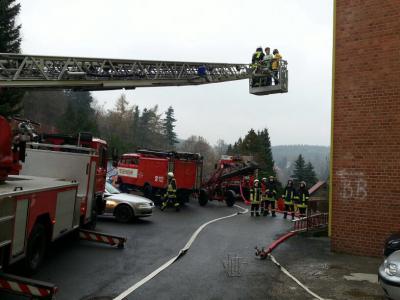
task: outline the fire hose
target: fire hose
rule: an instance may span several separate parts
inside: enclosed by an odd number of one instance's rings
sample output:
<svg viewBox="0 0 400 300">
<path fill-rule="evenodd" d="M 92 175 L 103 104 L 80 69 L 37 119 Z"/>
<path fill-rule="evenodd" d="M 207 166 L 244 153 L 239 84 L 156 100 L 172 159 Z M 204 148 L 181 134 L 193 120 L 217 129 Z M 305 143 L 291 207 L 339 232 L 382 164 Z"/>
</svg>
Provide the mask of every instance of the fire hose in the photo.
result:
<svg viewBox="0 0 400 300">
<path fill-rule="evenodd" d="M 237 216 L 248 212 L 248 209 L 245 209 L 237 205 L 234 205 L 238 208 L 242 210 L 234 214 L 229 215 L 211 220 L 201 225 L 192 235 L 186 244 L 178 253 L 178 254 L 169 260 L 161 266 L 151 273 L 133 285 L 125 291 L 112 300 L 122 300 L 124 299 L 133 292 L 152 279 L 179 259 L 186 254 L 201 231 L 207 226 L 215 222 L 225 219 Z"/>
<path fill-rule="evenodd" d="M 279 263 L 271 253 L 276 248 L 282 243 L 291 237 L 292 237 L 297 233 L 295 232 L 288 232 L 275 241 L 269 246 L 267 250 L 266 251 L 263 247 L 261 250 L 256 247 L 256 256 L 259 256 L 261 260 L 262 259 L 269 258 L 281 271 L 295 282 L 309 294 L 314 297 L 314 299 L 322 300 L 326 300 L 325 299 L 319 296 L 310 290 L 307 286 L 302 283 L 293 275 L 285 268 Z"/>
</svg>

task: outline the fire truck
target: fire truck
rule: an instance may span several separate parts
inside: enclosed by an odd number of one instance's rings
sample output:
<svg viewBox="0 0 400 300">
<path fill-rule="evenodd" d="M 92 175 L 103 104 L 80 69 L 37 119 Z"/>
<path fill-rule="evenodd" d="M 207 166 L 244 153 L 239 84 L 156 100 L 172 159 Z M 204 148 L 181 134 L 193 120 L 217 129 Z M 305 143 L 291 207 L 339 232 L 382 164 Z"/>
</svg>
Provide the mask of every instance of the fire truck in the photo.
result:
<svg viewBox="0 0 400 300">
<path fill-rule="evenodd" d="M 162 197 L 167 184 L 167 172 L 174 172 L 178 187 L 177 192 L 177 197 L 181 202 L 185 202 L 189 201 L 190 196 L 198 193 L 201 183 L 203 163 L 203 159 L 200 154 L 173 151 L 167 152 L 142 149 L 135 153 L 127 154 L 123 154 L 118 161 L 118 180 L 122 191 L 135 190 L 141 190 L 145 196 L 157 201 Z"/>
<path fill-rule="evenodd" d="M 202 184 L 198 199 L 200 205 L 205 206 L 208 201 L 216 200 L 219 201 L 225 201 L 227 206 L 233 206 L 237 200 L 241 199 L 245 202 L 248 202 L 249 194 L 249 190 L 254 180 L 257 176 L 258 169 L 258 165 L 253 161 L 251 157 L 241 156 L 233 156 L 223 155 L 216 165 L 214 173 Z"/>
<path fill-rule="evenodd" d="M 56 240 L 73 231 L 78 230 L 81 237 L 88 240 L 96 239 L 101 242 L 122 247 L 125 239 L 120 237 L 82 230 L 82 227 L 95 225 L 96 215 L 95 187 L 97 166 L 100 161 L 95 149 L 77 146 L 48 144 L 38 143 L 39 138 L 34 132 L 29 122 L 21 122 L 12 129 L 10 123 L 4 118 L 0 116 L 0 252 L 0 269 L 21 260 L 27 272 L 31 273 L 36 271 L 43 260 L 48 243 Z M 4 282 L 0 280 L 2 289 Z"/>
<path fill-rule="evenodd" d="M 94 189 L 94 196 L 96 203 L 96 208 L 97 214 L 101 214 L 104 209 L 104 203 L 103 198 L 105 183 L 106 181 L 107 169 L 108 147 L 107 142 L 101 139 L 93 137 L 91 133 L 79 133 L 74 135 L 60 134 L 52 134 L 42 133 L 40 136 L 40 144 L 30 145 L 27 149 L 30 154 L 33 148 L 39 149 L 38 148 L 56 151 L 72 151 L 74 152 L 81 151 L 74 148 L 62 147 L 57 147 L 67 145 L 81 147 L 94 150 L 96 162 L 96 167 Z"/>
</svg>

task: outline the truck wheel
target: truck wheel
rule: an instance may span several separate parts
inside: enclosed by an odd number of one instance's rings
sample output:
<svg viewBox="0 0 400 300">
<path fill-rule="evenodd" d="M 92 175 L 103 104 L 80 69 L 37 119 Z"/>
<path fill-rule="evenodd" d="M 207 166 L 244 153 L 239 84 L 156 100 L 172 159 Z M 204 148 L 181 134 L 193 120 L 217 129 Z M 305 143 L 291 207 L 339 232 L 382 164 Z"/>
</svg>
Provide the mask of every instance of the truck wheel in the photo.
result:
<svg viewBox="0 0 400 300">
<path fill-rule="evenodd" d="M 205 206 L 207 204 L 208 200 L 208 195 L 206 190 L 205 189 L 201 189 L 199 195 L 198 199 L 200 207 L 201 206 Z"/>
<path fill-rule="evenodd" d="M 147 183 L 144 187 L 143 191 L 144 195 L 144 197 L 145 197 L 151 200 L 152 198 L 153 193 L 152 186 L 148 184 Z"/>
<path fill-rule="evenodd" d="M 225 195 L 225 198 L 226 204 L 228 207 L 232 207 L 234 205 L 236 196 L 234 191 L 230 190 L 228 190 Z"/>
<path fill-rule="evenodd" d="M 134 215 L 133 211 L 132 211 L 131 207 L 128 206 L 123 204 L 116 207 L 115 212 L 115 216 L 117 221 L 121 223 L 127 223 L 131 221 L 133 219 Z"/>
<path fill-rule="evenodd" d="M 46 249 L 47 240 L 46 239 L 46 231 L 43 225 L 39 223 L 35 225 L 32 231 L 28 240 L 27 247 L 25 262 L 25 270 L 30 274 L 35 273 L 38 269 L 42 263 Z"/>
</svg>

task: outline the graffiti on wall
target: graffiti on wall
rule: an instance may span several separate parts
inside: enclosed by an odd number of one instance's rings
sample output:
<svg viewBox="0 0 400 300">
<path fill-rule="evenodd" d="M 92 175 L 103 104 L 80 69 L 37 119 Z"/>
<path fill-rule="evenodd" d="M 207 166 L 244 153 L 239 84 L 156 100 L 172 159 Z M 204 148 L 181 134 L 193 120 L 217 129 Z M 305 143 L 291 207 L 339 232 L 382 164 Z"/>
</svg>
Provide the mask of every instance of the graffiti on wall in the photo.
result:
<svg viewBox="0 0 400 300">
<path fill-rule="evenodd" d="M 342 170 L 336 173 L 340 180 L 340 192 L 341 198 L 346 199 L 350 199 L 350 198 L 358 200 L 365 200 L 368 194 L 367 189 L 368 188 L 364 173 L 362 172 Z"/>
</svg>

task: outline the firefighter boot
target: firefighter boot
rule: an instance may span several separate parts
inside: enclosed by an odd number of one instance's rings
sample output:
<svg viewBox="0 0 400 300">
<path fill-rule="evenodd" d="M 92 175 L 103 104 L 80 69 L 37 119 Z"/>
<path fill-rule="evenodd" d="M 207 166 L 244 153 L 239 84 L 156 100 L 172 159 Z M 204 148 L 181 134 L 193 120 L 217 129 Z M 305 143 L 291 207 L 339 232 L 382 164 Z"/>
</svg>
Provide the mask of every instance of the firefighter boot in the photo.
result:
<svg viewBox="0 0 400 300">
<path fill-rule="evenodd" d="M 180 204 L 181 203 L 178 202 L 174 203 L 175 210 L 178 212 L 179 210 L 180 212 Z"/>
<path fill-rule="evenodd" d="M 293 221 L 295 217 L 295 215 L 292 211 L 291 216 Z"/>
<path fill-rule="evenodd" d="M 272 211 L 272 217 L 276 217 L 276 215 L 275 211 Z"/>
<path fill-rule="evenodd" d="M 163 201 L 160 208 L 162 212 L 166 207 L 167 205 L 167 203 L 165 200 L 164 203 Z"/>
<path fill-rule="evenodd" d="M 287 219 L 287 212 L 284 212 L 284 217 L 282 218 Z"/>
</svg>

